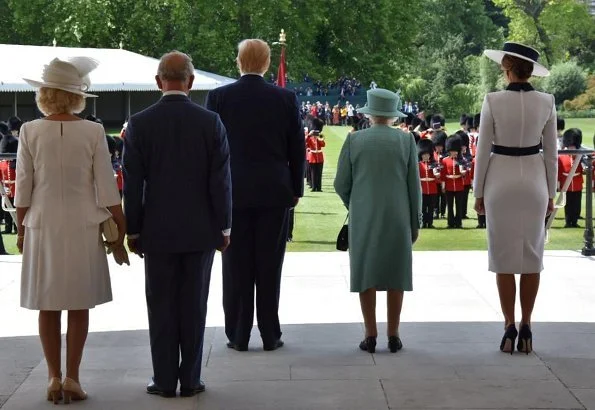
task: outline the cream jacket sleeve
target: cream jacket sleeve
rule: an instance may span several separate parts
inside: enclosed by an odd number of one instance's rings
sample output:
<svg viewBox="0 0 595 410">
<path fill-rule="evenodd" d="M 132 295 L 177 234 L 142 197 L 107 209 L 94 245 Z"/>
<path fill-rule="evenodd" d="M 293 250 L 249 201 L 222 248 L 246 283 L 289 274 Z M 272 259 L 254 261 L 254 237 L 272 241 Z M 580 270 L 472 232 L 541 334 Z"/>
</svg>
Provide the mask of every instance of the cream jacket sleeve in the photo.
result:
<svg viewBox="0 0 595 410">
<path fill-rule="evenodd" d="M 25 208 L 31 206 L 31 202 L 33 190 L 34 168 L 33 159 L 29 148 L 27 134 L 27 124 L 24 124 L 21 128 L 20 132 L 18 149 L 17 154 L 17 163 L 16 167 L 17 171 L 16 180 L 16 189 L 15 206 Z"/>
<path fill-rule="evenodd" d="M 556 194 L 557 184 L 558 160 L 557 129 L 557 116 L 554 95 L 551 96 L 552 103 L 550 116 L 544 127 L 542 134 L 543 155 L 545 164 L 548 189 L 550 199 L 554 198 Z"/>
</svg>

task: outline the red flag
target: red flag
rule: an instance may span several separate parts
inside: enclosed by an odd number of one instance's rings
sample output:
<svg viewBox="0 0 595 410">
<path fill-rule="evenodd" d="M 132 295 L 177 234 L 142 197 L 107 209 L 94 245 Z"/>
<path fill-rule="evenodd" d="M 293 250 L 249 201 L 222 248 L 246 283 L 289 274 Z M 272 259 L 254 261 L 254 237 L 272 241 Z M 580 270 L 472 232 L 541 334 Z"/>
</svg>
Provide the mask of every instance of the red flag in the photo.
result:
<svg viewBox="0 0 595 410">
<path fill-rule="evenodd" d="M 285 88 L 286 84 L 286 70 L 285 51 L 285 47 L 282 47 L 281 52 L 280 62 L 278 70 L 277 83 L 279 87 Z"/>
</svg>

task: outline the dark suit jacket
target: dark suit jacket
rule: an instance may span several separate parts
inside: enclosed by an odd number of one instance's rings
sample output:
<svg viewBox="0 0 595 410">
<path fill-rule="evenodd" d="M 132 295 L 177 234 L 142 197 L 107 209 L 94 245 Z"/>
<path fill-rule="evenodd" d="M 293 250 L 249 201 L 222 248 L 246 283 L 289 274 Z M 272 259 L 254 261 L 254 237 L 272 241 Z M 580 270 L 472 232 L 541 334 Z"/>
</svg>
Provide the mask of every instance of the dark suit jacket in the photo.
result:
<svg viewBox="0 0 595 410">
<path fill-rule="evenodd" d="M 207 98 L 207 108 L 219 114 L 227 130 L 231 153 L 231 162 L 233 186 L 233 203 L 236 208 L 271 207 L 293 207 L 294 197 L 303 197 L 303 184 L 305 149 L 305 142 L 297 98 L 294 93 L 267 83 L 263 78 L 257 75 L 245 75 L 235 83 L 210 91 Z"/>
<path fill-rule="evenodd" d="M 181 95 L 169 95 L 161 98 L 159 102 L 130 118 L 127 126 L 123 156 L 124 186 L 124 202 L 129 234 L 141 234 L 140 245 L 143 252 L 159 252 L 172 253 L 205 251 L 214 249 L 222 244 L 222 231 L 231 227 L 231 182 L 229 160 L 229 149 L 225 129 L 217 114 L 208 111 Z"/>
</svg>

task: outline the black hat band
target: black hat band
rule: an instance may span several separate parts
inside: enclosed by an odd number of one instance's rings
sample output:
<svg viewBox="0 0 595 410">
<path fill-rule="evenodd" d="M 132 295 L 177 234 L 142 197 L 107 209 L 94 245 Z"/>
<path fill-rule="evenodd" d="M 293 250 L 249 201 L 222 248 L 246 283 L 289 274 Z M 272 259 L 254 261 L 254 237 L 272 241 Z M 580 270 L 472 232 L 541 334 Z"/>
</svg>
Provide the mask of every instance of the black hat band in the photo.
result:
<svg viewBox="0 0 595 410">
<path fill-rule="evenodd" d="M 504 52 L 514 53 L 525 57 L 537 62 L 539 57 L 539 53 L 535 50 L 529 47 L 520 44 L 514 43 L 505 43 L 503 49 Z"/>
</svg>

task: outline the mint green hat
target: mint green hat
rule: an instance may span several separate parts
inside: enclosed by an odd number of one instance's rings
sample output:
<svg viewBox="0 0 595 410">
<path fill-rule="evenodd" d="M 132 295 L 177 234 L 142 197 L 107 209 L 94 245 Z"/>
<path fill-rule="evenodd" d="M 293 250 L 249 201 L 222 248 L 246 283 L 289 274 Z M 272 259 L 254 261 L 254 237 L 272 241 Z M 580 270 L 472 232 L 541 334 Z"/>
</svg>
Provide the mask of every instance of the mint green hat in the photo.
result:
<svg viewBox="0 0 595 410">
<path fill-rule="evenodd" d="M 401 106 L 401 100 L 398 94 L 386 89 L 377 88 L 375 89 L 371 89 L 367 91 L 367 102 L 364 107 L 360 108 L 357 113 L 360 113 L 374 116 L 385 117 L 398 117 L 402 118 L 408 116 L 397 109 Z"/>
</svg>

